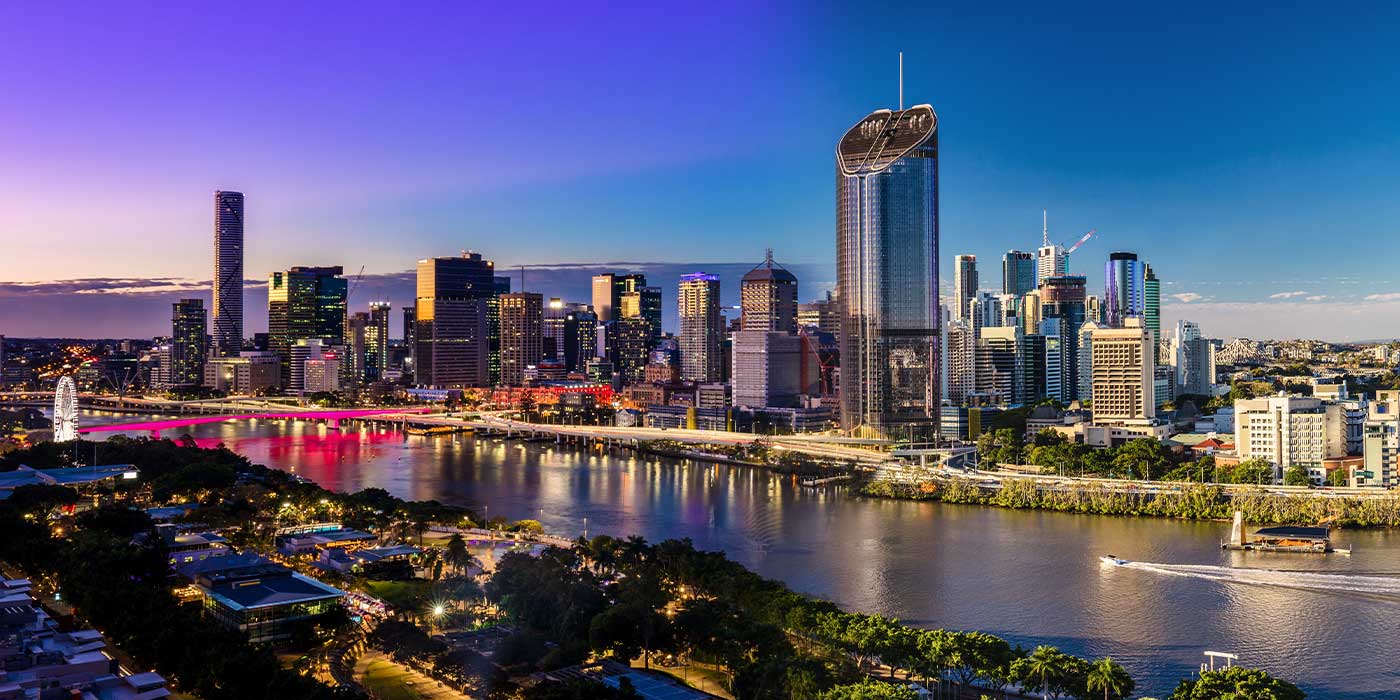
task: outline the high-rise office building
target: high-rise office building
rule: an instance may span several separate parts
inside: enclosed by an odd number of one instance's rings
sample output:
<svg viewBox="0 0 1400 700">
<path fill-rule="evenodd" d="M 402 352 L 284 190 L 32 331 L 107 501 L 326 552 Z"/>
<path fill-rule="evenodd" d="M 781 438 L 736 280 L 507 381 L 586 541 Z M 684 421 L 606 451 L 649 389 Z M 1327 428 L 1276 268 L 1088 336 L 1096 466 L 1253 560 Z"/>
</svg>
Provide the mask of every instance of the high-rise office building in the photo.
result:
<svg viewBox="0 0 1400 700">
<path fill-rule="evenodd" d="M 733 405 L 751 408 L 797 408 L 803 395 L 817 392 L 815 371 L 809 376 L 803 377 L 802 347 L 803 338 L 793 333 L 761 330 L 740 330 L 733 335 L 733 367 L 731 376 Z"/>
<path fill-rule="evenodd" d="M 1149 332 L 1143 325 L 1140 316 L 1127 316 L 1120 328 L 1101 328 L 1093 331 L 1091 340 L 1093 417 L 1096 423 L 1139 423 L 1151 420 L 1156 416 L 1154 355 Z"/>
<path fill-rule="evenodd" d="M 1135 253 L 1127 252 L 1113 252 L 1110 256 L 1105 268 L 1105 288 L 1103 310 L 1103 324 L 1112 328 L 1122 328 L 1127 317 L 1143 315 L 1143 277 L 1141 265 Z"/>
<path fill-rule="evenodd" d="M 953 291 L 954 303 L 953 318 L 958 319 L 969 319 L 971 302 L 977 297 L 979 282 L 975 255 L 957 255 L 955 260 Z"/>
<path fill-rule="evenodd" d="M 389 325 L 391 306 L 388 302 L 371 302 L 369 309 L 369 323 L 365 332 L 365 358 L 364 363 L 365 369 L 364 382 L 374 382 L 383 379 L 388 366 Z"/>
<path fill-rule="evenodd" d="M 568 311 L 565 316 L 563 335 L 563 359 L 568 372 L 584 372 L 588 361 L 597 357 L 597 332 L 598 322 L 597 315 L 585 305 L 579 305 L 575 309 Z"/>
<path fill-rule="evenodd" d="M 1160 282 L 1149 264 L 1143 264 L 1143 313 L 1144 324 L 1152 334 L 1154 353 L 1159 346 L 1162 339 L 1160 320 Z"/>
<path fill-rule="evenodd" d="M 327 346 L 345 346 L 347 282 L 342 276 L 343 268 L 339 266 L 321 267 L 309 267 L 297 266 L 283 272 L 274 272 L 269 277 L 268 289 L 269 311 L 269 349 L 281 357 L 283 386 L 292 387 L 291 379 L 294 371 L 290 349 L 300 340 L 319 339 Z"/>
<path fill-rule="evenodd" d="M 1178 394 L 1186 394 L 1211 395 L 1215 379 L 1216 369 L 1213 344 L 1211 340 L 1201 336 L 1199 327 L 1196 323 L 1186 320 L 1178 320 L 1170 344 L 1170 351 L 1166 359 L 1173 366 L 1175 373 L 1175 384 Z"/>
<path fill-rule="evenodd" d="M 1037 283 L 1047 277 L 1069 275 L 1068 262 L 1068 255 L 1063 247 L 1051 242 L 1048 233 L 1048 212 L 1043 211 L 1043 237 L 1042 246 L 1037 249 L 1036 258 Z"/>
<path fill-rule="evenodd" d="M 758 330 L 795 333 L 797 329 L 798 291 L 798 281 L 795 275 L 773 261 L 772 249 L 768 249 L 764 262 L 744 275 L 741 282 L 740 300 L 741 308 L 741 326 L 743 330 Z"/>
<path fill-rule="evenodd" d="M 720 345 L 724 335 L 724 328 L 720 310 L 720 280 L 716 275 L 699 272 L 682 276 L 679 284 L 678 305 L 680 332 L 681 376 L 684 380 L 704 383 L 718 381 L 722 374 L 722 359 Z"/>
<path fill-rule="evenodd" d="M 303 338 L 297 340 L 289 349 L 290 373 L 288 383 L 284 384 L 289 390 L 306 394 L 336 391 L 343 387 L 341 382 L 343 354 L 341 346 L 332 346 L 322 342 L 320 338 Z"/>
<path fill-rule="evenodd" d="M 1077 391 L 1077 359 L 1068 352 L 1077 344 L 1077 339 L 1066 332 L 1068 324 L 1062 318 L 1048 318 L 1041 321 L 1038 337 L 1043 339 L 1043 356 L 1039 358 L 1042 365 L 1040 377 L 1043 382 L 1039 398 L 1048 398 L 1064 403 L 1072 401 Z"/>
<path fill-rule="evenodd" d="M 976 338 L 969 324 L 962 320 L 953 320 L 948 323 L 944 351 L 944 359 L 948 369 L 948 383 L 947 398 L 950 403 L 956 406 L 965 404 L 969 395 L 977 390 L 976 357 Z"/>
<path fill-rule="evenodd" d="M 212 341 L 214 354 L 222 357 L 237 356 L 242 349 L 243 339 L 243 321 L 244 196 L 241 192 L 215 191 L 214 196 L 215 213 L 214 220 L 214 269 L 212 299 Z"/>
<path fill-rule="evenodd" d="M 940 386 L 938 268 L 939 242 L 937 117 L 927 104 L 897 111 L 877 110 L 845 132 L 837 147 L 837 276 L 841 315 L 841 425 L 852 434 L 920 441 L 935 440 L 939 431 Z"/>
<path fill-rule="evenodd" d="M 493 262 L 482 259 L 480 254 L 468 252 L 459 257 L 443 257 L 420 260 L 417 265 L 416 304 L 414 318 L 414 360 L 415 382 L 422 385 L 446 388 L 482 387 L 490 382 L 489 361 L 490 351 L 488 313 L 497 296 Z"/>
<path fill-rule="evenodd" d="M 1088 320 L 1079 328 L 1077 347 L 1078 392 L 1076 398 L 1081 401 L 1087 401 L 1092 399 L 1093 374 L 1092 355 L 1092 342 L 1093 334 L 1102 328 L 1098 321 Z"/>
<path fill-rule="evenodd" d="M 1043 279 L 1039 288 L 1041 319 L 1038 332 L 1058 337 L 1064 372 L 1062 382 L 1064 401 L 1080 398 L 1080 330 L 1086 321 L 1086 278 L 1082 276 L 1062 275 Z M 1047 333 L 1047 321 L 1056 320 Z"/>
<path fill-rule="evenodd" d="M 203 383 L 205 362 L 207 354 L 207 319 L 202 299 L 181 299 L 173 304 L 172 315 L 170 386 L 198 386 Z"/>
<path fill-rule="evenodd" d="M 541 294 L 526 292 L 507 293 L 500 297 L 501 383 L 510 386 L 523 386 L 527 368 L 538 364 L 541 358 L 543 306 L 543 298 Z"/>
<path fill-rule="evenodd" d="M 616 320 L 627 316 L 621 308 L 624 295 L 631 293 L 638 293 L 633 299 L 633 314 L 654 318 L 659 332 L 660 306 L 659 288 L 654 288 L 654 296 L 643 299 L 640 293 L 647 285 L 645 274 L 622 274 L 606 273 L 592 277 L 592 307 L 601 323 Z"/>
<path fill-rule="evenodd" d="M 808 328 L 815 327 L 821 332 L 830 334 L 839 341 L 840 331 L 840 322 L 839 307 L 831 291 L 827 291 L 825 298 L 808 303 L 799 304 L 797 321 L 799 328 Z"/>
<path fill-rule="evenodd" d="M 503 295 L 511 293 L 511 277 L 498 275 L 493 277 L 493 295 L 486 300 L 487 310 L 488 384 L 494 386 L 502 383 L 502 371 L 500 313 L 500 300 Z"/>
<path fill-rule="evenodd" d="M 976 345 L 975 360 L 976 391 L 992 403 L 1009 404 L 1020 404 L 1026 401 L 1024 380 L 1025 376 L 1024 334 L 1019 326 L 985 327 Z"/>
<path fill-rule="evenodd" d="M 551 297 L 544 303 L 542 322 L 542 337 L 541 355 L 542 359 L 559 360 L 564 360 L 564 331 L 566 320 L 570 305 L 564 302 L 561 298 Z"/>
<path fill-rule="evenodd" d="M 348 374 L 356 385 L 367 383 L 368 367 L 368 341 L 370 321 L 370 316 L 368 312 L 356 312 L 351 314 L 347 320 L 346 337 L 348 352 L 343 361 L 349 365 Z"/>
<path fill-rule="evenodd" d="M 622 318 L 605 325 L 609 330 L 606 340 L 613 366 L 614 375 L 620 377 L 624 385 L 643 381 L 652 343 L 652 325 L 646 318 L 638 316 L 633 317 Z"/>
<path fill-rule="evenodd" d="M 1096 295 L 1086 295 L 1085 302 L 1085 318 L 1086 322 L 1102 323 L 1102 306 L 1100 298 Z"/>
<path fill-rule="evenodd" d="M 1032 253 L 1012 250 L 1004 254 L 1002 261 L 1003 293 L 1019 297 L 1035 289 L 1037 277 L 1037 267 L 1035 257 Z"/>
<path fill-rule="evenodd" d="M 1000 327 L 1005 325 L 1006 311 L 1004 307 L 1004 300 L 1002 296 L 984 290 L 975 294 L 969 304 L 965 320 L 973 330 L 975 336 L 980 337 L 982 327 Z"/>
</svg>

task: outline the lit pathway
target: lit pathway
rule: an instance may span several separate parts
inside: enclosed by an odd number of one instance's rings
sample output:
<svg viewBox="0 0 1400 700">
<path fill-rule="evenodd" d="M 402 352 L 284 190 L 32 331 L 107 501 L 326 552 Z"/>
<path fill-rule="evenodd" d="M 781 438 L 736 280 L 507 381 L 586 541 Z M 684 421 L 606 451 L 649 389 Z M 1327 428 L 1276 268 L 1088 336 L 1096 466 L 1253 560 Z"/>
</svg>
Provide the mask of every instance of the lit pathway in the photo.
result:
<svg viewBox="0 0 1400 700">
<path fill-rule="evenodd" d="M 357 660 L 354 671 L 355 678 L 364 686 L 371 696 L 380 700 L 414 700 L 418 699 L 443 700 L 472 700 L 469 696 L 418 672 L 394 661 L 380 651 L 369 649 Z"/>
</svg>

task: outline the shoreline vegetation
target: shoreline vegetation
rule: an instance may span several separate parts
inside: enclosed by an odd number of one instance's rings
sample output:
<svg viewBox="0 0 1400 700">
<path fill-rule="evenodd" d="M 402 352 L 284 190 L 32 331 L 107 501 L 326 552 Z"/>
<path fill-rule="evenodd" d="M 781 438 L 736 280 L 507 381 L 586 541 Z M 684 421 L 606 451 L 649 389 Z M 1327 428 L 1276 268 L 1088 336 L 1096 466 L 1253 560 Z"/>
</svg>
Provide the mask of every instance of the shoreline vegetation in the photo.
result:
<svg viewBox="0 0 1400 700">
<path fill-rule="evenodd" d="M 696 550 L 689 540 L 646 541 L 600 535 L 567 548 L 551 547 L 536 555 L 516 551 L 503 556 L 481 592 L 537 651 L 519 655 L 509 674 L 489 674 L 486 698 L 529 700 L 561 697 L 549 683 L 520 688 L 508 679 L 598 658 L 650 662 L 657 654 L 691 660 L 721 671 L 730 691 L 741 700 L 916 700 L 910 682 L 921 681 L 942 696 L 1018 697 L 1014 690 L 1081 699 L 1130 697 L 1135 685 L 1124 668 L 1107 658 L 1091 662 L 1046 645 L 1027 650 L 990 633 L 913 628 L 885 616 L 846 612 L 832 602 L 799 593 L 715 552 Z M 73 515 L 76 491 L 56 486 L 25 486 L 0 504 L 0 559 L 57 583 L 82 619 L 102 628 L 113 644 L 205 700 L 287 697 L 350 698 L 360 694 L 323 684 L 279 663 L 269 648 L 248 644 L 239 633 L 206 623 L 196 608 L 181 605 L 171 593 L 167 553 L 160 538 L 137 536 L 152 531 L 152 519 L 131 505 L 197 504 L 187 520 L 230 530 L 230 542 L 264 551 L 270 544 L 269 530 L 288 519 L 337 520 L 407 539 L 434 524 L 475 520 L 469 509 L 430 501 L 404 501 L 376 488 L 346 495 L 251 462 L 226 448 L 200 448 L 192 442 L 140 438 L 104 442 L 105 457 L 137 465 L 140 477 L 97 496 L 107 504 Z M 1264 672 L 1237 667 L 1181 680 L 1170 700 L 1206 700 L 1227 692 L 1257 691 L 1279 700 L 1303 700 L 1303 691 Z M 0 471 L 22 462 L 41 467 L 68 466 L 69 448 L 47 443 L 0 458 Z M 568 697 L 605 697 L 606 688 L 589 686 Z M 344 616 L 317 633 L 321 636 L 344 633 Z"/>
<path fill-rule="evenodd" d="M 1171 490 L 1126 490 L 1097 482 L 1045 482 L 1027 478 L 1004 478 L 998 488 L 985 487 L 975 479 L 955 476 L 911 482 L 874 479 L 858 487 L 857 493 L 866 497 L 976 505 L 1027 510 L 1046 510 L 1075 514 L 1158 517 L 1191 520 L 1228 521 L 1238 509 L 1249 523 L 1289 525 L 1313 525 L 1325 523 L 1344 528 L 1400 528 L 1400 496 L 1358 497 L 1307 493 L 1285 494 L 1270 492 L 1262 488 L 1227 488 L 1219 484 L 1176 482 Z"/>
</svg>

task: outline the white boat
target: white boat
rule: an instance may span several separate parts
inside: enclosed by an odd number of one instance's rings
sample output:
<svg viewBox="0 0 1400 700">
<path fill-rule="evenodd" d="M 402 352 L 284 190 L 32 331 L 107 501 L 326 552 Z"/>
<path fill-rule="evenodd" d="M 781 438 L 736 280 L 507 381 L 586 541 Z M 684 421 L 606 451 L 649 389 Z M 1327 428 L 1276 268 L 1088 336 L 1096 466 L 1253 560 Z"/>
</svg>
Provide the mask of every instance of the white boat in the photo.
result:
<svg viewBox="0 0 1400 700">
<path fill-rule="evenodd" d="M 1105 565 L 1118 566 L 1126 566 L 1130 561 L 1119 558 L 1114 555 L 1108 554 L 1110 555 L 1104 555 L 1099 557 L 1100 562 Z"/>
</svg>

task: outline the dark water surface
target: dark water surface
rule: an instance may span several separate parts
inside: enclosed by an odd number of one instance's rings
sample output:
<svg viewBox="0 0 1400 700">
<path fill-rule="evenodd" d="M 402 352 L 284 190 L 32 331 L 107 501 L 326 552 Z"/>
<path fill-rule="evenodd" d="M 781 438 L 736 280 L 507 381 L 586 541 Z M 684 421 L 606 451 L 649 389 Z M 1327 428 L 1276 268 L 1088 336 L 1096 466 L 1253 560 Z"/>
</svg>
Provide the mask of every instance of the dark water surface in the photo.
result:
<svg viewBox="0 0 1400 700">
<path fill-rule="evenodd" d="M 763 574 L 856 611 L 884 613 L 918 625 L 990 631 L 1026 646 L 1047 642 L 1089 658 L 1110 655 L 1131 669 L 1141 694 L 1169 695 L 1177 679 L 1196 671 L 1205 649 L 1238 653 L 1243 664 L 1261 667 L 1301 685 L 1314 698 L 1400 698 L 1400 534 L 1382 531 L 1334 531 L 1338 544 L 1356 546 L 1354 556 L 1224 552 L 1218 547 L 1228 524 L 1063 514 L 853 498 L 841 488 L 803 489 L 791 478 L 751 469 L 615 454 L 458 436 L 426 438 L 374 430 L 337 432 L 317 424 L 286 421 L 199 425 L 190 432 L 204 445 L 225 444 L 256 462 L 294 472 L 340 492 L 379 486 L 400 497 L 468 505 L 513 519 L 539 518 L 550 531 L 617 535 L 639 534 L 650 540 L 689 537 L 701 548 L 718 549 Z M 1137 563 L 1123 568 L 1102 568 L 1096 558 L 1108 552 Z M 84 422 L 126 422 L 137 417 L 87 414 Z"/>
</svg>

